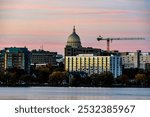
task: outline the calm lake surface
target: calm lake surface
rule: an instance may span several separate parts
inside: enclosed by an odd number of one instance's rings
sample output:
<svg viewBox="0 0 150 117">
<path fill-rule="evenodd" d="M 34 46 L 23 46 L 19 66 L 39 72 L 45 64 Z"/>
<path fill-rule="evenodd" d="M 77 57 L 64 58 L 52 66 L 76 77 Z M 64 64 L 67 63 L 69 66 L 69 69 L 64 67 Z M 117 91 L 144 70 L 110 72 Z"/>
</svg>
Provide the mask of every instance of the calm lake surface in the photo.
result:
<svg viewBox="0 0 150 117">
<path fill-rule="evenodd" d="M 46 100 L 110 100 L 108 99 L 117 100 L 150 100 L 150 88 L 96 88 L 74 87 L 30 87 L 24 88 L 20 87 L 15 88 L 9 87 L 1 87 L 0 90 L 0 100 L 37 100 L 35 99 L 41 100 L 39 99 Z"/>
</svg>

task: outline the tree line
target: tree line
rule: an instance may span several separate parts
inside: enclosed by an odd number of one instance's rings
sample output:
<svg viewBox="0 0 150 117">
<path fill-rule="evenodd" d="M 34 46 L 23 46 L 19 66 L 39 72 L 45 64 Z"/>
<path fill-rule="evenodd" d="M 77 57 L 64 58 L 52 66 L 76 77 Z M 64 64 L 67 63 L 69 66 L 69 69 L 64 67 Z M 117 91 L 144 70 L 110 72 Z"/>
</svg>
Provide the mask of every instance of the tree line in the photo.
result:
<svg viewBox="0 0 150 117">
<path fill-rule="evenodd" d="M 47 66 L 45 67 L 40 67 L 35 69 L 31 69 L 31 74 L 27 74 L 24 70 L 22 70 L 15 68 L 7 70 L 3 72 L 0 72 L 0 86 L 76 86 L 95 87 L 114 87 L 118 86 L 123 87 L 135 87 L 133 86 L 140 87 L 150 87 L 150 72 L 148 71 L 141 70 L 137 69 L 128 69 L 124 70 L 122 75 L 117 78 L 114 78 L 113 74 L 110 72 L 104 72 L 100 74 L 93 74 L 89 76 L 81 77 L 80 75 L 76 75 L 76 76 L 70 78 L 69 75 L 69 73 L 60 68 L 55 68 L 51 66 Z"/>
</svg>

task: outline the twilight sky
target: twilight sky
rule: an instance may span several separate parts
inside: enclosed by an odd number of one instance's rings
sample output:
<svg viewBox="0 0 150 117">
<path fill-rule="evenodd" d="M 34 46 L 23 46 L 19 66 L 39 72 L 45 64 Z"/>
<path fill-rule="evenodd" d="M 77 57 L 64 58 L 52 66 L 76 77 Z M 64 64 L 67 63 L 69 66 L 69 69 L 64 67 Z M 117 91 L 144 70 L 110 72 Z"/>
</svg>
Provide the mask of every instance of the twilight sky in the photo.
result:
<svg viewBox="0 0 150 117">
<path fill-rule="evenodd" d="M 29 48 L 29 50 L 34 49 L 34 48 L 39 49 L 43 46 L 44 50 L 55 51 L 62 54 L 64 53 L 64 49 L 68 36 L 72 33 L 73 25 L 75 25 L 77 34 L 79 35 L 81 40 L 82 46 L 87 47 L 85 46 L 106 49 L 106 42 L 97 42 L 96 38 L 100 35 L 104 37 L 143 37 L 147 40 L 125 41 L 113 41 L 110 48 L 113 50 L 126 51 L 135 51 L 139 49 L 145 52 L 150 51 L 150 0 L 0 0 L 0 49 L 3 49 L 5 47 L 23 47 L 25 46 Z"/>
</svg>

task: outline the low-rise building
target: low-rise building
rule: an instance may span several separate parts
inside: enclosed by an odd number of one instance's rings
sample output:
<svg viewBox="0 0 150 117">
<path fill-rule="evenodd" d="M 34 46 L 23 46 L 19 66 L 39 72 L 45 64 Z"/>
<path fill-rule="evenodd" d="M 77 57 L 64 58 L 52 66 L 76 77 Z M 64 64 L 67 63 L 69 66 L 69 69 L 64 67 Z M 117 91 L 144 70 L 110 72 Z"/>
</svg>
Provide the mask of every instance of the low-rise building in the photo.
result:
<svg viewBox="0 0 150 117">
<path fill-rule="evenodd" d="M 65 59 L 65 70 L 69 72 L 77 72 L 77 71 L 81 72 L 85 72 L 89 75 L 96 73 L 100 74 L 100 73 L 109 71 L 112 72 L 115 78 L 118 76 L 120 76 L 122 74 L 121 57 L 119 56 L 95 56 L 92 54 L 80 54 L 76 56 L 66 56 Z"/>
<path fill-rule="evenodd" d="M 65 56 L 75 56 L 79 54 L 93 54 L 97 56 L 103 55 L 107 55 L 109 54 L 105 51 L 97 48 L 87 47 L 81 47 L 77 48 L 69 46 L 66 46 L 65 49 Z"/>
<path fill-rule="evenodd" d="M 51 64 L 49 65 L 55 66 L 57 64 L 56 61 L 57 52 L 52 52 L 41 50 L 36 51 L 38 50 L 32 50 L 31 53 L 31 65 L 36 65 L 37 66 Z"/>
<path fill-rule="evenodd" d="M 148 52 L 142 52 L 139 50 L 136 52 L 127 52 L 121 53 L 122 61 L 122 65 L 123 65 L 125 69 L 133 68 L 137 68 L 144 69 L 144 70 L 148 68 L 147 65 L 149 62 L 150 64 L 150 53 Z"/>
</svg>

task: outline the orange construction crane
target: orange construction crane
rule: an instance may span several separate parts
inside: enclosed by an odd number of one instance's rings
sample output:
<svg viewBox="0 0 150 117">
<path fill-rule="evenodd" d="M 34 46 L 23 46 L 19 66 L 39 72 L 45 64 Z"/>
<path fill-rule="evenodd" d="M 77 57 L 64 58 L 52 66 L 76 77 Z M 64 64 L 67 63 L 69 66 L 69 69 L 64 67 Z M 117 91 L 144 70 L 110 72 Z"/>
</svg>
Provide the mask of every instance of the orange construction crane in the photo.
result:
<svg viewBox="0 0 150 117">
<path fill-rule="evenodd" d="M 104 41 L 102 40 L 107 41 L 107 50 L 109 53 L 110 49 L 110 40 L 112 42 L 114 40 L 145 40 L 145 38 L 104 38 L 101 36 L 100 36 L 96 39 L 99 41 Z"/>
</svg>

